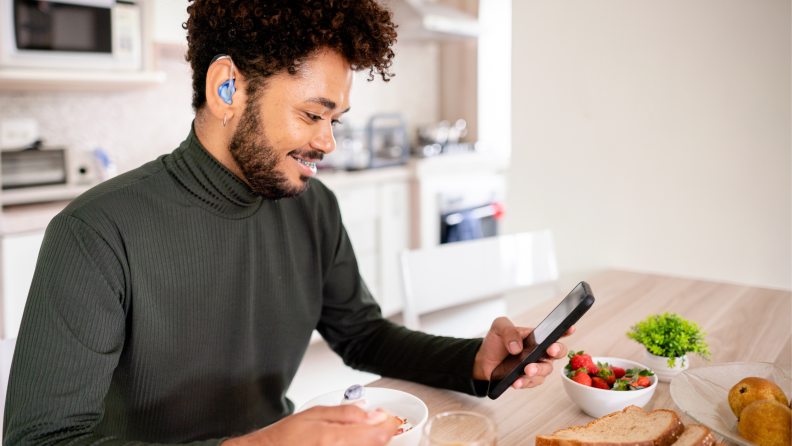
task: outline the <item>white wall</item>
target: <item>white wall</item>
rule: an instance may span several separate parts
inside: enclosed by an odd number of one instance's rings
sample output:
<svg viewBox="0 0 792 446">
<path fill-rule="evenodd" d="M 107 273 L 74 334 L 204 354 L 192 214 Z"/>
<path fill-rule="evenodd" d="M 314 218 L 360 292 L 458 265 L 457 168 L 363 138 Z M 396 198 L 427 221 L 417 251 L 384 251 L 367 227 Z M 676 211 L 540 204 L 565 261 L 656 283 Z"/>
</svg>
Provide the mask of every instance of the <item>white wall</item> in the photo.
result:
<svg viewBox="0 0 792 446">
<path fill-rule="evenodd" d="M 494 151 L 508 157 L 511 151 L 512 122 L 511 117 L 512 98 L 511 89 L 512 79 L 511 66 L 512 46 L 510 40 L 513 31 L 508 19 L 512 14 L 512 0 L 480 0 L 479 21 L 481 29 L 478 45 L 478 140 L 488 150 Z"/>
<path fill-rule="evenodd" d="M 517 0 L 513 2 L 513 147 L 507 232 L 553 228 L 564 287 L 606 268 L 622 268 L 784 288 L 792 288 L 792 214 L 790 78 L 790 0 L 639 0 L 557 1 Z"/>
</svg>

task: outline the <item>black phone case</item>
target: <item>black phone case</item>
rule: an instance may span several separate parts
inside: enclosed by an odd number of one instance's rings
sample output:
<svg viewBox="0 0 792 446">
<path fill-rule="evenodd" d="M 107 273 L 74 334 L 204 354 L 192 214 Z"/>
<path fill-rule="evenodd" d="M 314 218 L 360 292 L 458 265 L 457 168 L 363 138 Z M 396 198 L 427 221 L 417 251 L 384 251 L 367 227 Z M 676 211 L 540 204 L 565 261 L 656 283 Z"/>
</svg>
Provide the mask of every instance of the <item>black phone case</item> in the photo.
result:
<svg viewBox="0 0 792 446">
<path fill-rule="evenodd" d="M 491 399 L 496 399 L 506 391 L 519 377 L 523 375 L 523 370 L 528 364 L 537 362 L 541 356 L 545 354 L 547 348 L 554 343 L 589 310 L 595 300 L 589 285 L 585 282 L 581 282 L 586 296 L 581 302 L 559 326 L 528 356 L 493 388 L 488 389 L 487 396 Z"/>
</svg>

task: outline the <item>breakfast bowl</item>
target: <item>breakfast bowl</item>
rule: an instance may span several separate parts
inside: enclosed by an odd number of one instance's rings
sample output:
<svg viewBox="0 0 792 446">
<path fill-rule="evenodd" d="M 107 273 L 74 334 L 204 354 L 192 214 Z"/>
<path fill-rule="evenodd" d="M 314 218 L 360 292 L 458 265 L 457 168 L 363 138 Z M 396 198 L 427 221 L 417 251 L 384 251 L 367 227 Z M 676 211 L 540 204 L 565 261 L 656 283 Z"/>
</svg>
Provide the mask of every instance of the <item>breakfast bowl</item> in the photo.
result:
<svg viewBox="0 0 792 446">
<path fill-rule="evenodd" d="M 605 390 L 580 384 L 565 376 L 567 371 L 563 366 L 560 371 L 564 388 L 571 400 L 577 404 L 586 414 L 595 418 L 599 418 L 614 412 L 618 412 L 631 405 L 635 405 L 642 408 L 649 402 L 657 387 L 658 379 L 656 375 L 649 376 L 650 386 L 643 389 L 626 391 Z M 650 368 L 639 363 L 624 359 L 608 357 L 592 357 L 593 363 L 607 363 L 611 366 L 622 368 L 626 370 L 633 368 L 646 369 Z"/>
<path fill-rule="evenodd" d="M 370 411 L 380 408 L 385 410 L 392 415 L 406 420 L 412 425 L 411 429 L 401 434 L 394 436 L 388 444 L 390 446 L 417 446 L 421 439 L 421 434 L 428 417 L 428 409 L 422 400 L 408 393 L 392 389 L 371 387 L 365 387 L 365 395 Z M 344 397 L 345 388 L 319 396 L 305 403 L 298 412 L 317 406 L 338 406 Z"/>
</svg>

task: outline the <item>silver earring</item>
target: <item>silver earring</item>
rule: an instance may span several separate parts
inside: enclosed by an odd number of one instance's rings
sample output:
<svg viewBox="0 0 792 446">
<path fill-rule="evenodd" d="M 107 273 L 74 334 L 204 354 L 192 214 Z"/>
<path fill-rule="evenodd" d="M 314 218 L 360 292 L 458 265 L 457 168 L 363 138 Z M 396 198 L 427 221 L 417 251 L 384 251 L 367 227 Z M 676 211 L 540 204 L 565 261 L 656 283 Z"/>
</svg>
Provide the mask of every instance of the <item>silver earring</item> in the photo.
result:
<svg viewBox="0 0 792 446">
<path fill-rule="evenodd" d="M 226 126 L 226 114 L 224 114 L 223 125 L 224 126 Z"/>
</svg>

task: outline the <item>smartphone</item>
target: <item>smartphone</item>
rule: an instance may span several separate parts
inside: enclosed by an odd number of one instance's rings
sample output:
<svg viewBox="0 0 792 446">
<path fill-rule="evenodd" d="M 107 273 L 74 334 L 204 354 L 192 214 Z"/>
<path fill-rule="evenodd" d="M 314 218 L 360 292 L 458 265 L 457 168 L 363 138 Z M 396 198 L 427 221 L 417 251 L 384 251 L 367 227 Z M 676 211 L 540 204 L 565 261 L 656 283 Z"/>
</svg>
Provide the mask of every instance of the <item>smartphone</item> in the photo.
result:
<svg viewBox="0 0 792 446">
<path fill-rule="evenodd" d="M 496 399 L 520 377 L 524 374 L 524 368 L 531 363 L 535 363 L 546 353 L 546 349 L 555 342 L 573 325 L 584 315 L 593 304 L 595 300 L 590 287 L 586 282 L 580 282 L 561 302 L 523 341 L 523 351 L 516 355 L 510 355 L 492 371 L 487 396 L 492 399 Z"/>
</svg>

